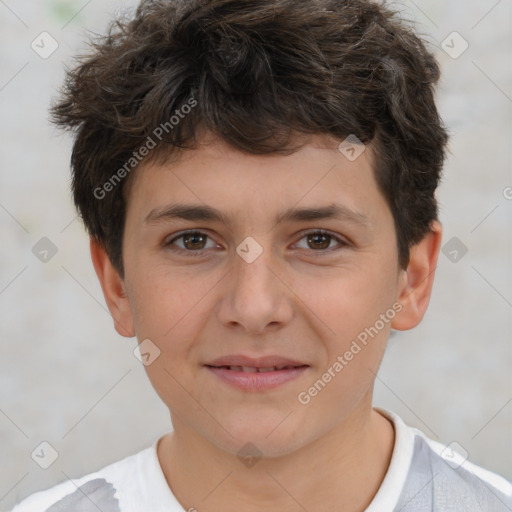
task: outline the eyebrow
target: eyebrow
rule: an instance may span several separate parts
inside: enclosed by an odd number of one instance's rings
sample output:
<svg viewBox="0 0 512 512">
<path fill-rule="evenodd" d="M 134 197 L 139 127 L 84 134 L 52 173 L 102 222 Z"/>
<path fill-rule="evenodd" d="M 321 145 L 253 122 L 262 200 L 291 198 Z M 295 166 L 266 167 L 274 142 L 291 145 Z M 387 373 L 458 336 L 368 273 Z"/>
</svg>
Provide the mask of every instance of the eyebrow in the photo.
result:
<svg viewBox="0 0 512 512">
<path fill-rule="evenodd" d="M 170 204 L 163 207 L 153 209 L 146 217 L 144 223 L 148 225 L 156 225 L 164 223 L 174 219 L 181 219 L 191 221 L 215 221 L 225 224 L 228 228 L 232 228 L 232 220 L 223 212 L 210 206 L 178 203 L 179 204 Z M 277 215 L 274 225 L 286 222 L 312 221 L 319 220 L 332 219 L 345 221 L 365 227 L 370 226 L 370 221 L 364 214 L 352 210 L 345 206 L 337 204 L 332 204 L 328 206 L 319 207 L 290 208 Z"/>
</svg>

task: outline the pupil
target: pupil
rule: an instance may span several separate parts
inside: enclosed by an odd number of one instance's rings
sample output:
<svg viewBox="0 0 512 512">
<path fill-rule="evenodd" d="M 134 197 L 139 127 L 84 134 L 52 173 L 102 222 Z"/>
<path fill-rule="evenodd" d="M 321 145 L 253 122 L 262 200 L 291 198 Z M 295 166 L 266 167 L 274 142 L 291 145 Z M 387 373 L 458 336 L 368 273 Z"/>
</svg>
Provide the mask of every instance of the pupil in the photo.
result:
<svg viewBox="0 0 512 512">
<path fill-rule="evenodd" d="M 310 235 L 308 238 L 308 243 L 311 243 L 316 244 L 315 239 L 322 238 L 324 239 L 324 243 L 323 244 L 322 243 L 320 248 L 323 249 L 328 247 L 329 245 L 329 241 L 325 242 L 329 237 L 329 235 L 319 234 L 313 234 L 315 235 Z"/>
<path fill-rule="evenodd" d="M 197 248 L 197 239 L 201 239 L 205 237 L 201 234 L 197 233 L 193 233 L 191 234 L 187 234 L 185 238 L 185 244 L 187 247 L 187 241 L 194 240 L 192 243 L 192 248 Z M 202 242 L 199 242 L 199 246 L 201 243 Z"/>
</svg>

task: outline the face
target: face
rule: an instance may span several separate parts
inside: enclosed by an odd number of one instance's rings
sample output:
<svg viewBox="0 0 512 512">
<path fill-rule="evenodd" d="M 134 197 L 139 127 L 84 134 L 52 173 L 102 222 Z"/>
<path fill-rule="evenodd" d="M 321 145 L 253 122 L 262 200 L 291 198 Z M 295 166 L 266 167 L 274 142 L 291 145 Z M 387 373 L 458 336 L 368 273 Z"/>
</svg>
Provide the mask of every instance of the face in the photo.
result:
<svg viewBox="0 0 512 512">
<path fill-rule="evenodd" d="M 215 139 L 192 151 L 184 152 L 179 160 L 164 165 L 150 164 L 138 168 L 129 192 L 123 248 L 127 308 L 121 320 L 132 325 L 139 341 L 151 339 L 149 354 L 158 355 L 146 368 L 151 383 L 171 412 L 171 417 L 224 450 L 235 454 L 249 441 L 268 457 L 286 454 L 318 439 L 356 414 L 363 402 L 368 405 L 375 376 L 393 323 L 401 316 L 396 302 L 404 287 L 404 272 L 399 270 L 396 238 L 392 214 L 373 177 L 370 147 L 352 163 L 328 140 L 315 136 L 300 150 L 289 156 L 243 154 Z M 254 371 L 275 366 L 293 366 L 285 370 Z M 176 210 L 177 205 L 197 208 Z"/>
</svg>

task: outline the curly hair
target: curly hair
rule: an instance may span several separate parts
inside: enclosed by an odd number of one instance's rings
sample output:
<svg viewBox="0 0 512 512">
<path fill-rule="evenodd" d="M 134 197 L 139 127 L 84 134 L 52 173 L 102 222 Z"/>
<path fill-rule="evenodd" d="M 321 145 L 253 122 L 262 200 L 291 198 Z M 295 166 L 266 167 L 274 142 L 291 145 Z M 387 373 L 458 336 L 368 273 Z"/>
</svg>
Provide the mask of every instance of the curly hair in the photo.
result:
<svg viewBox="0 0 512 512">
<path fill-rule="evenodd" d="M 239 150 L 251 154 L 290 154 L 299 149 L 308 134 L 327 134 L 343 141 L 349 134 L 372 146 L 375 157 L 373 173 L 394 217 L 400 267 L 407 267 L 410 248 L 426 235 L 439 214 L 435 194 L 441 176 L 448 136 L 433 99 L 440 72 L 439 65 L 423 40 L 406 21 L 384 4 L 366 0 L 143 0 L 132 15 L 119 16 L 110 23 L 107 34 L 90 40 L 90 52 L 77 58 L 76 67 L 67 70 L 65 84 L 51 110 L 52 122 L 73 132 L 74 142 L 71 159 L 73 199 L 87 230 L 105 249 L 113 265 L 123 277 L 122 244 L 126 208 L 128 173 L 143 161 L 168 159 L 175 150 L 195 149 L 199 128 L 205 128 Z"/>
</svg>

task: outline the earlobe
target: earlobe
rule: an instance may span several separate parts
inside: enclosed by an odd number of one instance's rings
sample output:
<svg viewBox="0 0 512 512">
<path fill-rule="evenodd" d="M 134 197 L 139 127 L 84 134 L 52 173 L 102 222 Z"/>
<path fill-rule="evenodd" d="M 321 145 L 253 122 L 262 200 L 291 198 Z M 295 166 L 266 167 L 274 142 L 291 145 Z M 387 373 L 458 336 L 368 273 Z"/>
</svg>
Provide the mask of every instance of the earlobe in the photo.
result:
<svg viewBox="0 0 512 512">
<path fill-rule="evenodd" d="M 396 330 L 406 330 L 411 329 L 420 323 L 426 311 L 430 300 L 436 267 L 442 239 L 442 227 L 438 221 L 433 221 L 430 232 L 418 243 L 411 248 L 409 263 L 406 270 L 402 270 L 399 280 L 398 301 L 401 305 L 403 310 L 392 320 L 391 327 Z"/>
<path fill-rule="evenodd" d="M 90 240 L 90 249 L 93 265 L 101 285 L 107 306 L 113 318 L 116 331 L 122 336 L 127 337 L 131 337 L 135 336 L 134 324 L 129 299 L 126 293 L 124 282 L 117 271 L 112 264 L 104 248 L 98 241 L 91 237 Z"/>
</svg>

